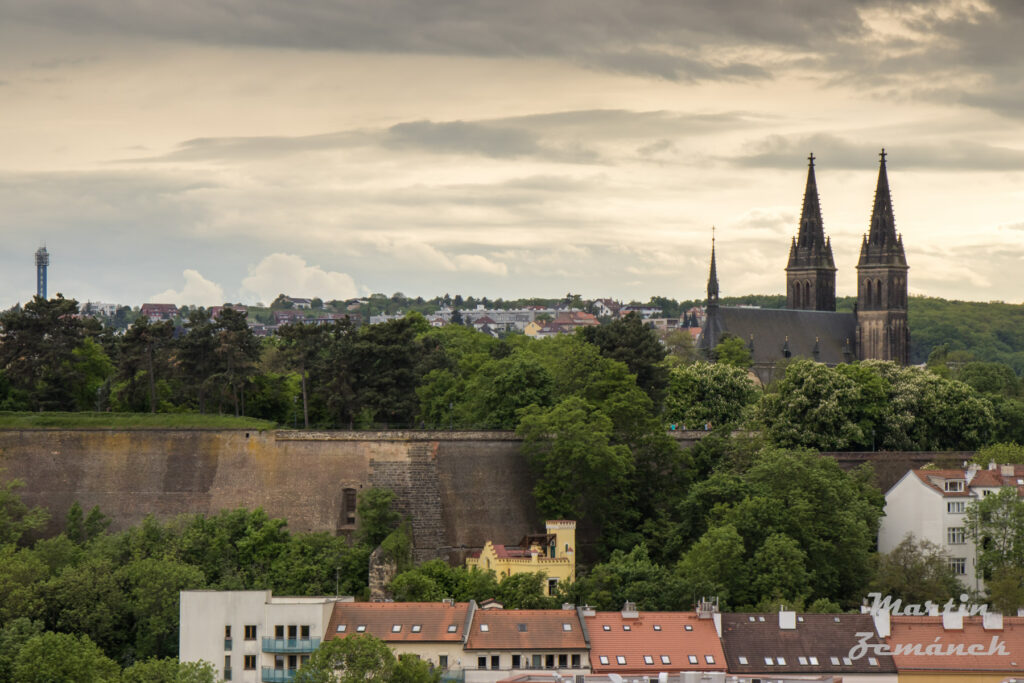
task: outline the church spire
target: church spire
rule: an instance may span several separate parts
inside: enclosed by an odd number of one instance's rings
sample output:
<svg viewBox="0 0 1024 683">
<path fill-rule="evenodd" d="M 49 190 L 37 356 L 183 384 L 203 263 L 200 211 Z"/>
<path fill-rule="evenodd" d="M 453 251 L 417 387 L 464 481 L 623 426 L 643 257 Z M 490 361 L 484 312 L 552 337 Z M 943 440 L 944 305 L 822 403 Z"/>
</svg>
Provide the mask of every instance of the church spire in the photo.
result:
<svg viewBox="0 0 1024 683">
<path fill-rule="evenodd" d="M 788 268 L 835 268 L 830 242 L 825 237 L 819 197 L 815 175 L 814 156 L 812 152 L 807 159 L 809 163 L 798 236 L 791 247 Z"/>
<path fill-rule="evenodd" d="M 719 297 L 719 289 L 716 265 L 714 227 L 712 227 L 712 245 L 709 277 L 707 285 L 708 305 L 717 305 Z"/>
<path fill-rule="evenodd" d="M 892 200 L 887 176 L 886 161 L 887 154 L 883 147 L 879 156 L 879 170 L 869 232 L 863 239 L 859 265 L 888 264 L 906 266 L 906 260 L 901 238 L 896 234 Z"/>
</svg>

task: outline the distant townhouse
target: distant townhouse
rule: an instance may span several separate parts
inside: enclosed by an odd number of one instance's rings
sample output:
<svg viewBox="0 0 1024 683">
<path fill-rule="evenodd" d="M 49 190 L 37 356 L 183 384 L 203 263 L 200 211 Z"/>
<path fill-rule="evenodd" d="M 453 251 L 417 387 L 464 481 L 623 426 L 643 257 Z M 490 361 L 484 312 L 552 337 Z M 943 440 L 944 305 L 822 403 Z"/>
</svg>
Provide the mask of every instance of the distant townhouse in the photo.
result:
<svg viewBox="0 0 1024 683">
<path fill-rule="evenodd" d="M 210 319 L 214 321 L 218 319 L 223 311 L 223 310 L 228 309 L 236 311 L 241 313 L 247 316 L 248 310 L 246 306 L 239 304 L 230 304 L 225 306 L 212 306 L 209 310 Z"/>
<path fill-rule="evenodd" d="M 593 302 L 593 309 L 598 317 L 613 317 L 617 315 L 622 304 L 611 299 L 604 298 L 606 299 L 598 299 Z"/>
<path fill-rule="evenodd" d="M 200 590 L 180 592 L 180 616 L 179 657 L 181 662 L 207 661 L 213 664 L 218 679 L 238 683 L 275 683 L 289 681 L 319 645 L 336 604 L 353 598 L 321 597 L 274 597 L 270 591 L 216 591 Z"/>
<path fill-rule="evenodd" d="M 307 317 L 302 311 L 291 309 L 273 310 L 273 319 L 275 325 L 281 325 L 306 321 Z"/>
<path fill-rule="evenodd" d="M 874 650 L 862 657 L 851 657 L 851 649 L 860 642 L 864 634 L 869 634 L 864 642 L 879 646 L 883 644 L 870 614 L 799 614 L 794 611 L 781 611 L 776 614 L 725 613 L 721 615 L 723 647 L 729 674 L 762 678 L 773 681 L 783 678 L 812 680 L 821 675 L 841 676 L 844 683 L 897 681 L 896 670 L 892 657 L 876 655 Z"/>
<path fill-rule="evenodd" d="M 625 305 L 620 308 L 618 312 L 619 318 L 624 317 L 630 313 L 635 313 L 644 319 L 646 319 L 661 316 L 663 310 L 657 307 L 637 305 Z"/>
<path fill-rule="evenodd" d="M 719 631 L 721 615 L 715 610 L 701 610 L 697 612 L 639 612 L 634 603 L 627 603 L 621 612 L 595 612 L 584 608 L 583 615 L 591 646 L 590 653 L 591 667 L 594 673 L 617 674 L 625 678 L 644 676 L 656 680 L 660 673 L 677 674 L 684 672 L 726 672 L 726 661 L 720 639 Z"/>
<path fill-rule="evenodd" d="M 966 681 L 973 683 L 996 683 L 1024 676 L 1024 618 L 1003 616 L 997 613 L 969 617 L 957 611 L 937 616 L 925 617 L 890 616 L 891 632 L 885 640 L 894 654 L 890 656 L 899 672 L 899 683 L 912 683 Z"/>
<path fill-rule="evenodd" d="M 546 524 L 546 533 L 528 535 L 521 540 L 518 546 L 508 546 L 494 543 L 488 540 L 482 550 L 466 559 L 467 568 L 478 568 L 483 571 L 494 571 L 499 581 L 516 574 L 544 572 L 547 578 L 544 587 L 545 596 L 555 596 L 559 582 L 575 580 L 575 563 L 576 559 L 575 536 L 576 522 L 571 520 L 548 520 Z"/>
<path fill-rule="evenodd" d="M 589 646 L 586 630 L 576 608 L 558 610 L 476 610 L 465 643 L 464 671 L 466 683 L 492 683 L 508 676 L 510 671 L 536 672 L 553 671 L 572 680 L 572 675 L 589 671 Z"/>
<path fill-rule="evenodd" d="M 152 322 L 156 322 L 172 320 L 179 314 L 179 310 L 176 305 L 172 304 L 154 303 L 144 303 L 140 309 L 140 315 L 147 317 Z"/>
<path fill-rule="evenodd" d="M 285 297 L 285 301 L 291 303 L 294 309 L 303 310 L 308 310 L 312 308 L 312 300 L 308 298 L 289 297 Z"/>
<path fill-rule="evenodd" d="M 101 315 L 107 317 L 115 316 L 119 307 L 118 304 L 101 302 L 86 302 L 81 309 L 81 313 L 89 315 Z"/>
<path fill-rule="evenodd" d="M 446 600 L 438 603 L 412 603 L 390 602 L 364 603 L 344 602 L 336 603 L 328 625 L 325 640 L 366 633 L 385 641 L 396 655 L 407 654 L 416 656 L 443 670 L 467 667 L 463 647 L 476 607 L 475 603 Z"/>
<path fill-rule="evenodd" d="M 973 464 L 965 469 L 919 469 L 909 471 L 885 493 L 885 515 L 881 521 L 878 542 L 880 552 L 889 553 L 910 534 L 938 545 L 948 557 L 950 565 L 967 587 L 977 590 L 983 589 L 984 583 L 977 570 L 975 546 L 966 533 L 966 512 L 969 504 L 997 492 L 1004 487 L 1012 487 L 1024 492 L 1024 465 L 1001 465 L 991 464 L 985 469 Z"/>
</svg>

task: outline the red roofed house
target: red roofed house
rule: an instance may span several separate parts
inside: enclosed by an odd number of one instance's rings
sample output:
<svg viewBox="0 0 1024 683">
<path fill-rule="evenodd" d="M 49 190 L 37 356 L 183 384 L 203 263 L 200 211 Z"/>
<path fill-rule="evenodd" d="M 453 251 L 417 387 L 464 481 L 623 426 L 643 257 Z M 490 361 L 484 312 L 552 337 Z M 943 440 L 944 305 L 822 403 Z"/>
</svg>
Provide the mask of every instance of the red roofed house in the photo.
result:
<svg viewBox="0 0 1024 683">
<path fill-rule="evenodd" d="M 483 571 L 494 571 L 499 581 L 514 574 L 544 572 L 546 576 L 545 596 L 556 595 L 558 582 L 575 580 L 575 532 L 576 522 L 571 520 L 547 520 L 546 533 L 529 535 L 522 539 L 518 546 L 506 546 L 487 541 L 481 552 L 472 554 L 466 561 L 467 568 L 478 568 Z"/>
<path fill-rule="evenodd" d="M 582 673 L 589 669 L 588 644 L 586 633 L 577 609 L 547 610 L 494 610 L 476 610 L 465 644 L 465 659 L 463 663 L 466 683 L 489 683 L 507 677 L 510 671 L 522 670 L 523 672 L 553 670 L 564 676 Z"/>
<path fill-rule="evenodd" d="M 1024 465 L 991 465 L 985 470 L 973 464 L 966 469 L 921 469 L 909 471 L 885 493 L 885 515 L 881 521 L 878 543 L 880 553 L 890 553 L 908 534 L 937 544 L 950 559 L 950 564 L 967 587 L 980 591 L 984 584 L 975 567 L 975 547 L 966 534 L 966 511 L 969 504 L 1010 485 L 1024 491 Z"/>
<path fill-rule="evenodd" d="M 983 683 L 998 683 L 1010 677 L 1024 675 L 1024 618 L 1003 616 L 995 613 L 969 617 L 956 611 L 938 616 L 890 616 L 891 634 L 886 640 L 899 673 L 899 681 L 922 682 L 929 681 Z"/>
<path fill-rule="evenodd" d="M 178 310 L 177 306 L 173 304 L 145 303 L 140 307 L 140 315 L 147 317 L 152 322 L 157 322 L 169 320 L 173 320 L 178 314 Z"/>
<path fill-rule="evenodd" d="M 359 603 L 351 602 L 336 604 L 326 630 L 324 641 L 356 634 L 368 633 L 386 642 L 395 653 L 416 655 L 442 669 L 456 669 L 468 666 L 463 653 L 463 643 L 476 610 L 475 603 L 456 603 L 450 600 L 436 603 L 416 603 L 382 602 Z"/>
<path fill-rule="evenodd" d="M 590 639 L 591 666 L 594 673 L 615 673 L 626 677 L 638 675 L 648 676 L 655 680 L 660 672 L 671 674 L 683 672 L 726 672 L 726 661 L 716 625 L 722 615 L 712 611 L 688 612 L 638 612 L 633 603 L 627 603 L 621 612 L 603 612 L 583 611 L 584 619 Z"/>
</svg>

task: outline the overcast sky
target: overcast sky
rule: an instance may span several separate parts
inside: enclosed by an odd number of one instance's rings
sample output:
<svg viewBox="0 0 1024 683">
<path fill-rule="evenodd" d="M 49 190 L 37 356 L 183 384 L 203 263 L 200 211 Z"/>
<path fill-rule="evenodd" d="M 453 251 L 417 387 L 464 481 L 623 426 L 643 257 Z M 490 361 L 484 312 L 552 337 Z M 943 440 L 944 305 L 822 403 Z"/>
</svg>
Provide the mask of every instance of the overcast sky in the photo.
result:
<svg viewBox="0 0 1024 683">
<path fill-rule="evenodd" d="M 50 295 L 135 305 L 150 301 L 211 305 L 226 301 L 267 302 L 279 293 L 340 299 L 372 292 L 430 296 L 444 293 L 496 297 L 580 295 L 645 300 L 654 294 L 684 299 L 703 295 L 712 225 L 716 226 L 722 295 L 783 292 L 789 241 L 797 231 L 808 153 L 814 151 L 826 233 L 833 239 L 839 294 L 852 294 L 861 235 L 868 229 L 880 147 L 886 147 L 897 224 L 908 253 L 911 293 L 972 300 L 1024 301 L 1024 4 L 1018 0 L 957 0 L 930 2 L 823 0 L 214 0 L 0 0 L 0 307 L 26 300 L 34 293 L 33 252 L 44 243 L 51 254 Z"/>
</svg>

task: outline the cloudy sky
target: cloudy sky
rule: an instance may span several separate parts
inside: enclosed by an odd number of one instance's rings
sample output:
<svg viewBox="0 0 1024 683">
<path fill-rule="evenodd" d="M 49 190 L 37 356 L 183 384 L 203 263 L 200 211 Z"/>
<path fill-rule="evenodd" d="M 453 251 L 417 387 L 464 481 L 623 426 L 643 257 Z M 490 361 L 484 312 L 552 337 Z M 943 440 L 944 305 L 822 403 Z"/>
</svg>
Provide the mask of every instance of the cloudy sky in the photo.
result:
<svg viewBox="0 0 1024 683">
<path fill-rule="evenodd" d="M 174 0 L 0 0 L 0 307 L 27 300 L 34 292 L 33 252 L 44 243 L 51 253 L 50 294 L 136 305 L 148 300 L 180 303 L 267 302 L 278 293 L 340 299 L 370 292 L 518 297 L 565 295 L 645 300 L 654 293 L 681 299 L 702 295 L 712 225 L 716 226 L 722 294 L 782 293 L 789 240 L 797 228 L 808 153 L 814 151 L 826 230 L 833 240 L 840 294 L 852 293 L 860 240 L 868 225 L 880 147 L 886 147 L 898 229 L 905 235 L 912 293 L 975 300 L 1024 301 L 1024 5 L 1020 0 L 769 0 Z"/>
</svg>

